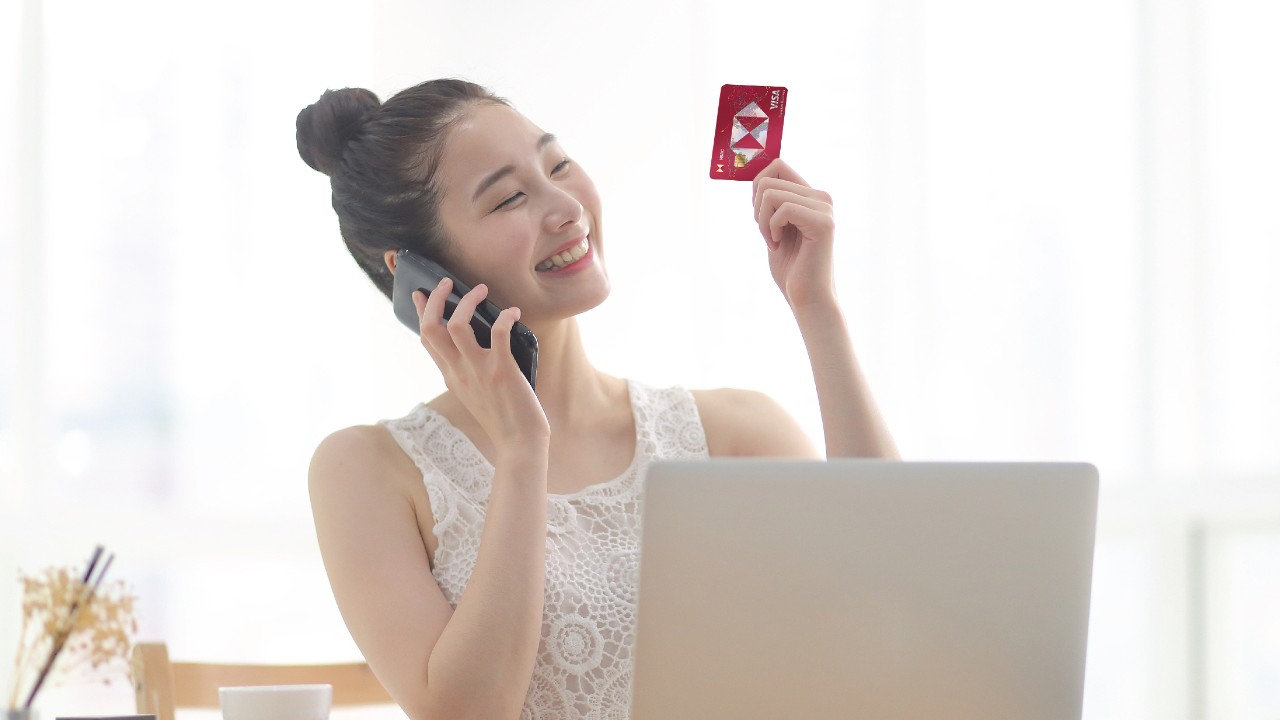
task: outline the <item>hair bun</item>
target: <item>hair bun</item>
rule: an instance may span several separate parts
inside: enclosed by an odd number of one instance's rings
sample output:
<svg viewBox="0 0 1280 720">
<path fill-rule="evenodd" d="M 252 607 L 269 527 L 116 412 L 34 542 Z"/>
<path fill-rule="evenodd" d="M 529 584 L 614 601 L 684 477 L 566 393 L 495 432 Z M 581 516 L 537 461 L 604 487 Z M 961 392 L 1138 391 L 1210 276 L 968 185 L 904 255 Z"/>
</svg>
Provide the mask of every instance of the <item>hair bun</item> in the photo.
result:
<svg viewBox="0 0 1280 720">
<path fill-rule="evenodd" d="M 380 101 L 373 92 L 362 88 L 345 88 L 340 90 L 326 90 L 316 102 L 303 109 L 297 116 L 297 146 L 302 159 L 312 168 L 331 176 L 339 165 L 346 146 L 359 133 L 366 115 L 380 107 Z"/>
</svg>

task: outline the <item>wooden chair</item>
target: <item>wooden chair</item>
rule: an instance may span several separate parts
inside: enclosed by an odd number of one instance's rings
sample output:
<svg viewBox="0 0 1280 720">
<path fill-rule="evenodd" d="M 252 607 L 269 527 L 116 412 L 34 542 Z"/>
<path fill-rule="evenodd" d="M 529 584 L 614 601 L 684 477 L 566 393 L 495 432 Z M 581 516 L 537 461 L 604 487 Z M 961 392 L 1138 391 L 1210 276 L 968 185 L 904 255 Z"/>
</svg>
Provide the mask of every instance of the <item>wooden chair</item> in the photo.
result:
<svg viewBox="0 0 1280 720">
<path fill-rule="evenodd" d="M 333 686 L 333 706 L 373 705 L 393 703 L 392 699 L 365 663 L 314 665 L 262 665 L 171 662 L 165 643 L 137 643 L 133 649 L 131 666 L 138 714 L 156 714 L 158 720 L 175 720 L 175 709 L 216 709 L 220 707 L 218 688 L 230 686 L 309 684 L 327 683 Z"/>
</svg>

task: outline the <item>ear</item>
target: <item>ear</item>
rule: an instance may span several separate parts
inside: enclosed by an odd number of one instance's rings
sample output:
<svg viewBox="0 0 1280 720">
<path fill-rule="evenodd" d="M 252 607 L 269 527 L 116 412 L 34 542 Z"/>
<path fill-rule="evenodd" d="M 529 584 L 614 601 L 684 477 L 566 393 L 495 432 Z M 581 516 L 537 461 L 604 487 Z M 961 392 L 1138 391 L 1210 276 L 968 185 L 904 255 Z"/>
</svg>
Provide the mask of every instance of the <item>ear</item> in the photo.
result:
<svg viewBox="0 0 1280 720">
<path fill-rule="evenodd" d="M 396 255 L 397 251 L 393 249 L 388 249 L 384 255 L 384 260 L 388 268 L 394 276 L 396 261 Z"/>
</svg>

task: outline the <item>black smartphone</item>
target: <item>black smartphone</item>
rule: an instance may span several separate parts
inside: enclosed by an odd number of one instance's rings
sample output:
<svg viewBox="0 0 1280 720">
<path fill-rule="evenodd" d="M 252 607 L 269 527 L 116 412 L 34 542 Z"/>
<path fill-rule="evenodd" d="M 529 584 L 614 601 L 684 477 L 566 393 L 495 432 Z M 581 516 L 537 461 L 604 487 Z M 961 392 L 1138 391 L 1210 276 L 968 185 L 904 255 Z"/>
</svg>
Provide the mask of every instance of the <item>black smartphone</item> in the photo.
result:
<svg viewBox="0 0 1280 720">
<path fill-rule="evenodd" d="M 420 331 L 420 324 L 411 293 L 420 289 L 429 296 L 443 278 L 449 277 L 453 283 L 449 297 L 445 300 L 444 320 L 450 319 L 460 300 L 471 288 L 438 264 L 408 250 L 402 249 L 397 252 L 393 283 L 392 303 L 396 317 L 417 335 Z M 517 321 L 511 331 L 511 351 L 519 367 L 531 386 L 535 389 L 538 347 L 537 339 L 531 329 Z M 502 309 L 486 299 L 479 304 L 471 319 L 471 325 L 480 347 L 491 348 L 492 327 Z"/>
</svg>

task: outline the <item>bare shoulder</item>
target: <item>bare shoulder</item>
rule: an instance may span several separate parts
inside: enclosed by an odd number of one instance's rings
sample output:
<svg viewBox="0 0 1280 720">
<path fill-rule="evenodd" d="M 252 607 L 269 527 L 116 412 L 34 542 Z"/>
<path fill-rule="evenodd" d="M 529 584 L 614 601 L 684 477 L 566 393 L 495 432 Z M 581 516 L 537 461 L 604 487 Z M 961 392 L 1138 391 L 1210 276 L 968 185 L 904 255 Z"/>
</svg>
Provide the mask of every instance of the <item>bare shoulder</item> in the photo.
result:
<svg viewBox="0 0 1280 720">
<path fill-rule="evenodd" d="M 714 457 L 733 456 L 807 457 L 819 457 L 810 439 L 791 414 L 769 395 L 758 391 L 734 388 L 691 390 L 705 430 L 710 455 Z"/>
<path fill-rule="evenodd" d="M 385 428 L 374 425 L 361 425 L 346 428 L 333 432 L 322 440 L 313 454 L 309 471 L 309 480 L 313 497 L 317 492 L 336 491 L 342 486 L 356 483 L 367 491 L 381 485 L 383 489 L 392 490 L 407 478 L 412 479 L 415 474 L 414 465 Z"/>
<path fill-rule="evenodd" d="M 377 526 L 387 529 L 397 527 L 393 519 L 402 518 L 406 528 L 415 526 L 429 553 L 434 551 L 434 536 L 429 536 L 429 530 L 434 524 L 431 507 L 420 472 L 413 461 L 402 449 L 386 428 L 374 424 L 350 427 L 334 432 L 321 441 L 313 455 L 308 474 L 308 488 L 314 520 L 324 548 L 325 540 L 346 537 L 352 532 L 367 534 L 367 527 Z"/>
</svg>

